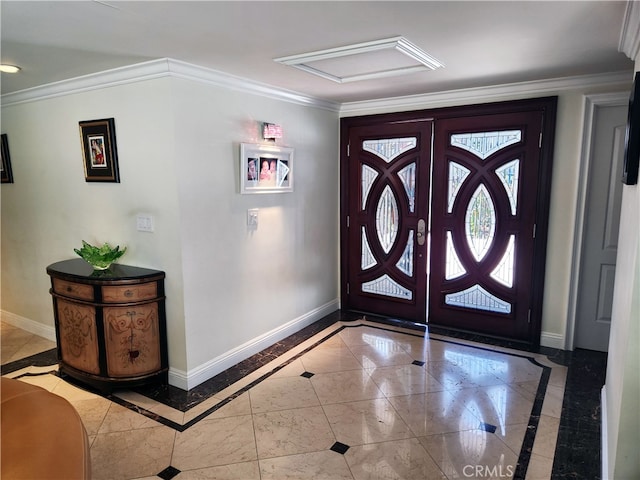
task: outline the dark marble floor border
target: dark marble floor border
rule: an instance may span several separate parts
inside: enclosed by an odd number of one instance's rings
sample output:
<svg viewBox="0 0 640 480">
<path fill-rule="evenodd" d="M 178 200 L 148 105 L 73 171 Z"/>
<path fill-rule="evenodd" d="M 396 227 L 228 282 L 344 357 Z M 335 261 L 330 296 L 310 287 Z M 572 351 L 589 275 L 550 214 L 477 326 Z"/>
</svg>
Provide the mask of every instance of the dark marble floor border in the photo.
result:
<svg viewBox="0 0 640 480">
<path fill-rule="evenodd" d="M 565 391 L 552 473 L 552 479 L 600 480 L 602 467 L 601 446 L 601 389 L 605 382 L 607 358 L 607 353 L 581 349 L 577 349 L 570 353 Z"/>
<path fill-rule="evenodd" d="M 20 359 L 15 361 L 0 365 L 0 374 L 5 375 L 30 366 L 46 366 L 57 365 L 58 361 L 56 348 L 54 348 L 49 350 Z"/>
</svg>

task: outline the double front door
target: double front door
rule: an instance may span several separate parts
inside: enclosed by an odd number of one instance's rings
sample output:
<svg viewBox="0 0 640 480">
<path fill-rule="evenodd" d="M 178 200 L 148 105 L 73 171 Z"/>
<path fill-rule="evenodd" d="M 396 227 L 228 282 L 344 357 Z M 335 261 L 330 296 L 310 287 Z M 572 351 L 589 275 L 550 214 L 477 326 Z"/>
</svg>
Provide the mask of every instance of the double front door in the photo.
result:
<svg viewBox="0 0 640 480">
<path fill-rule="evenodd" d="M 344 220 L 342 251 L 343 303 L 345 308 L 424 323 L 430 323 L 532 342 L 539 336 L 539 320 L 546 234 L 545 200 L 548 196 L 548 182 L 544 179 L 550 170 L 544 161 L 543 132 L 550 108 L 525 108 L 519 103 L 515 111 L 456 116 L 454 111 L 446 110 L 429 117 L 366 122 L 361 119 L 342 121 L 344 146 L 342 195 Z"/>
</svg>

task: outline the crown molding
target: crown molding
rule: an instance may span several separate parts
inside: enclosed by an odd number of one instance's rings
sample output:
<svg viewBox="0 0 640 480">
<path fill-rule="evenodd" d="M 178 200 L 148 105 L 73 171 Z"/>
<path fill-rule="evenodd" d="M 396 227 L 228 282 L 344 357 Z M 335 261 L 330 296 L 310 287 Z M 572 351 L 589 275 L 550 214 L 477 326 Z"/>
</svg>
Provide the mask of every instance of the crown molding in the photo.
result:
<svg viewBox="0 0 640 480">
<path fill-rule="evenodd" d="M 340 110 L 340 116 L 348 116 L 372 113 L 379 113 L 397 111 L 405 111 L 469 103 L 476 103 L 480 101 L 489 101 L 507 96 L 548 94 L 563 91 L 588 87 L 603 86 L 617 84 L 627 84 L 631 85 L 633 78 L 632 72 L 625 71 L 602 74 L 568 77 L 481 87 L 446 91 L 366 101 L 342 103 Z"/>
<path fill-rule="evenodd" d="M 2 95 L 0 101 L 3 107 L 143 81 L 166 77 L 181 78 L 306 106 L 319 108 L 340 113 L 341 116 L 373 112 L 409 110 L 488 100 L 506 96 L 529 94 L 540 94 L 587 87 L 631 83 L 632 79 L 631 72 L 620 72 L 543 80 L 414 95 L 356 102 L 339 103 L 327 101 L 253 81 L 211 69 L 168 58 L 164 58 L 113 69 Z"/>
<path fill-rule="evenodd" d="M 166 77 L 187 79 L 208 84 L 306 106 L 315 107 L 337 112 L 340 104 L 311 97 L 295 92 L 275 87 L 207 68 L 168 58 L 163 58 L 78 77 L 24 90 L 2 95 L 1 100 L 2 107 L 36 101 L 116 86 Z"/>
<path fill-rule="evenodd" d="M 619 42 L 619 51 L 627 55 L 631 60 L 635 61 L 640 52 L 640 2 L 632 1 L 628 1 L 626 7 Z"/>
</svg>

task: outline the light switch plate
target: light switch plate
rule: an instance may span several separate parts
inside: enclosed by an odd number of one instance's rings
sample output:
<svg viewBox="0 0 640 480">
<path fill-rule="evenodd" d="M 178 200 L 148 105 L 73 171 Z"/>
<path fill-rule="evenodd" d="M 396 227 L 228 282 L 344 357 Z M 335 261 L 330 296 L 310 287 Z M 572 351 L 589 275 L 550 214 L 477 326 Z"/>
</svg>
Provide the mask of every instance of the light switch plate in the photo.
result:
<svg viewBox="0 0 640 480">
<path fill-rule="evenodd" d="M 255 228 L 258 224 L 258 209 L 248 209 L 247 214 L 247 226 Z"/>
<path fill-rule="evenodd" d="M 154 219 L 152 215 L 146 214 L 138 214 L 136 220 L 137 231 L 150 232 L 154 232 Z"/>
</svg>

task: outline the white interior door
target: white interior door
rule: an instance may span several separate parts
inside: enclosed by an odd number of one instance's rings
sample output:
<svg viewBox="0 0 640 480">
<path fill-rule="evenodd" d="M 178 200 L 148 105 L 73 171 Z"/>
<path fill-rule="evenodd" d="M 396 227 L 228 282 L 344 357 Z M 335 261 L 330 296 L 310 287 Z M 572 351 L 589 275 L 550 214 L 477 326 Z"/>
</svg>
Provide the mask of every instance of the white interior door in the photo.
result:
<svg viewBox="0 0 640 480">
<path fill-rule="evenodd" d="M 621 178 L 627 111 L 627 104 L 619 106 L 604 105 L 595 107 L 592 125 L 592 139 L 586 196 L 583 238 L 576 310 L 576 322 L 575 347 L 607 352 L 609 339 L 617 250 L 622 188 Z"/>
</svg>

